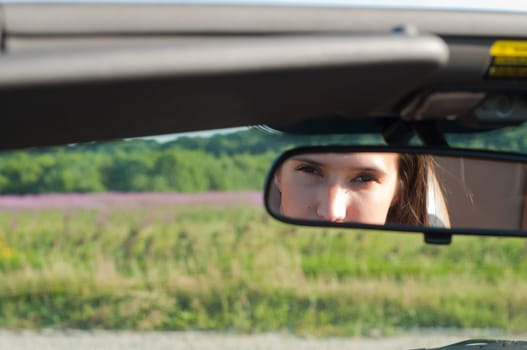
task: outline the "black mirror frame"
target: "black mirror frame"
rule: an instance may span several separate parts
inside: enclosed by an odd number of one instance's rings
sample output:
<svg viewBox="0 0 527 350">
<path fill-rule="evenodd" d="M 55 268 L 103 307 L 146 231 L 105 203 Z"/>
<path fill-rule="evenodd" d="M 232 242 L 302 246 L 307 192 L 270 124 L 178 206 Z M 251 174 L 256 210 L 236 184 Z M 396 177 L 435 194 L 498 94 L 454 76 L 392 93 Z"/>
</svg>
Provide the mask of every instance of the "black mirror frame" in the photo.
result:
<svg viewBox="0 0 527 350">
<path fill-rule="evenodd" d="M 527 164 L 527 154 L 456 148 L 437 148 L 404 146 L 400 147 L 392 146 L 334 145 L 325 146 L 311 146 L 295 148 L 284 152 L 273 163 L 266 177 L 264 191 L 264 203 L 266 211 L 276 220 L 290 224 L 315 227 L 328 227 L 358 229 L 364 229 L 384 231 L 412 232 L 425 234 L 425 242 L 435 244 L 449 244 L 452 235 L 488 236 L 511 237 L 527 237 L 527 230 L 515 230 L 457 228 L 418 227 L 410 225 L 399 225 L 393 224 L 381 225 L 354 223 L 314 222 L 309 220 L 289 218 L 278 215 L 269 206 L 270 190 L 272 186 L 273 176 L 277 167 L 290 157 L 305 153 L 331 153 L 364 152 L 404 153 L 419 154 L 427 154 L 435 156 L 447 156 L 464 157 L 476 159 L 523 162 Z"/>
</svg>

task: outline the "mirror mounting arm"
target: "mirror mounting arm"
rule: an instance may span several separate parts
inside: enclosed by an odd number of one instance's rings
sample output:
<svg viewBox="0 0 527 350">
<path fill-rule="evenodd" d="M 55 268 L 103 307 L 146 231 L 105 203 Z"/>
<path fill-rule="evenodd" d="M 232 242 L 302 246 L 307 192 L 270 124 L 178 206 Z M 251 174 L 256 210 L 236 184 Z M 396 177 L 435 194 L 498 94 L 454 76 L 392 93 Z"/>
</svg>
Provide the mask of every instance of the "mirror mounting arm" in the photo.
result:
<svg viewBox="0 0 527 350">
<path fill-rule="evenodd" d="M 426 244 L 443 245 L 447 245 L 451 244 L 452 240 L 452 235 L 450 234 L 440 233 L 436 233 L 428 232 L 424 231 L 424 239 Z"/>
<path fill-rule="evenodd" d="M 438 126 L 437 122 L 433 120 L 421 121 L 407 121 L 399 119 L 384 126 L 382 134 L 384 139 L 387 144 L 391 146 L 409 146 L 412 138 L 416 135 L 420 138 L 424 145 L 428 146 L 443 147 L 449 147 L 448 143 L 442 132 Z"/>
<path fill-rule="evenodd" d="M 386 143 L 391 146 L 405 146 L 409 145 L 411 140 L 415 135 L 415 131 L 410 123 L 401 119 L 398 119 L 387 125 L 383 129 L 382 135 Z"/>
<path fill-rule="evenodd" d="M 444 135 L 438 126 L 437 122 L 433 120 L 427 121 L 420 121 L 412 123 L 417 134 L 422 141 L 424 145 L 429 146 L 445 147 L 449 147 L 448 143 Z"/>
</svg>

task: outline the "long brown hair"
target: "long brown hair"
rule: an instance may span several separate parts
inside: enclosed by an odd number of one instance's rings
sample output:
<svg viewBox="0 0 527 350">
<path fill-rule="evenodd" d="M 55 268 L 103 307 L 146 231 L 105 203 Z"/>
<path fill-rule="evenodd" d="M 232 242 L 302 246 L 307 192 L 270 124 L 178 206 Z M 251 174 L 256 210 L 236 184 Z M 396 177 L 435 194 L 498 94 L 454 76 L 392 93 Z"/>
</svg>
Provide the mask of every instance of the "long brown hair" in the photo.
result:
<svg viewBox="0 0 527 350">
<path fill-rule="evenodd" d="M 398 167 L 399 177 L 399 181 L 394 202 L 388 212 L 386 223 L 393 224 L 422 225 L 428 225 L 427 204 L 427 195 L 430 176 L 434 171 L 433 157 L 426 155 L 404 154 L 400 154 Z"/>
</svg>

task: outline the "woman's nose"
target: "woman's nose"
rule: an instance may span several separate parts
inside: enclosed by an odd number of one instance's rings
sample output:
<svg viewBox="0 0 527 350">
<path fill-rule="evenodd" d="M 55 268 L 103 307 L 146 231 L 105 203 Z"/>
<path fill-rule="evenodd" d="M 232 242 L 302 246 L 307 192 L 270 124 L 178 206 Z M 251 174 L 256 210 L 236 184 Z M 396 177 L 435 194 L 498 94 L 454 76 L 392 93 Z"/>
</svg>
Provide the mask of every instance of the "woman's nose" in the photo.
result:
<svg viewBox="0 0 527 350">
<path fill-rule="evenodd" d="M 321 197 L 318 204 L 317 209 L 317 215 L 322 219 L 327 221 L 338 222 L 342 222 L 345 220 L 347 213 L 348 197 L 347 190 L 339 186 L 333 186 L 326 191 Z"/>
</svg>

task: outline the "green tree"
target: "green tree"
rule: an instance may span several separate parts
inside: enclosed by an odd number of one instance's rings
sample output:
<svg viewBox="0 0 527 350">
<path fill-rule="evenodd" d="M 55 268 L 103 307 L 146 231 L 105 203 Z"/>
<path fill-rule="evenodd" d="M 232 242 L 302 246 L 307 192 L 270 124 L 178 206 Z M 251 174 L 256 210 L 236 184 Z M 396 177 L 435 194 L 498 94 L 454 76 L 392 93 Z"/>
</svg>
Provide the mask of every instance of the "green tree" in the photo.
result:
<svg viewBox="0 0 527 350">
<path fill-rule="evenodd" d="M 104 186 L 111 191 L 149 191 L 154 189 L 154 183 L 152 180 L 152 174 L 156 158 L 156 153 L 151 151 L 143 151 L 139 152 L 130 152 L 132 153 L 118 152 L 112 156 L 110 162 L 101 168 L 101 176 Z"/>
</svg>

